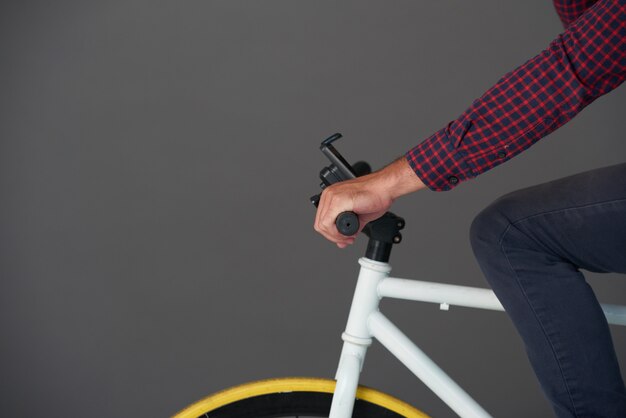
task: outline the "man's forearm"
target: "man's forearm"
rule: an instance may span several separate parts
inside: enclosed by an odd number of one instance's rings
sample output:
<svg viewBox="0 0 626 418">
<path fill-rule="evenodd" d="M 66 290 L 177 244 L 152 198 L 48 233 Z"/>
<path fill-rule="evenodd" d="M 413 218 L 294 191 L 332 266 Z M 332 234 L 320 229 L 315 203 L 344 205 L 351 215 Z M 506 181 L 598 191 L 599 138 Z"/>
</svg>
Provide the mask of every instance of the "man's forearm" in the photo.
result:
<svg viewBox="0 0 626 418">
<path fill-rule="evenodd" d="M 626 1 L 601 0 L 587 10 L 542 52 L 506 75 L 469 107 L 464 113 L 408 152 L 407 158 L 420 179 L 431 189 L 437 191 L 450 190 L 462 183 L 508 161 L 570 120 L 591 102 L 620 85 L 626 77 Z"/>
<path fill-rule="evenodd" d="M 396 160 L 374 174 L 381 176 L 381 180 L 386 184 L 387 190 L 389 190 L 391 197 L 394 200 L 404 195 L 417 191 L 426 187 L 416 174 L 404 157 L 401 157 Z"/>
</svg>

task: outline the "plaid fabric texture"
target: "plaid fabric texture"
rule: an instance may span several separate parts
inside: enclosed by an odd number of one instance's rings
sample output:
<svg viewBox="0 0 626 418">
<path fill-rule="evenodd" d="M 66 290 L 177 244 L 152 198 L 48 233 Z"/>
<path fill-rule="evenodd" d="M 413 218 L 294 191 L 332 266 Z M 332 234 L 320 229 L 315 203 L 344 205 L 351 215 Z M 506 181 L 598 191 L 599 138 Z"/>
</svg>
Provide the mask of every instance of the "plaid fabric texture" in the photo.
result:
<svg viewBox="0 0 626 418">
<path fill-rule="evenodd" d="M 420 179 L 431 189 L 437 191 L 449 190 L 463 181 L 474 177 L 510 159 L 567 122 L 597 98 L 619 86 L 626 78 L 626 0 L 600 0 L 583 12 L 579 9 L 592 2 L 559 0 L 557 7 L 563 22 L 575 21 L 542 52 L 502 78 L 458 118 L 406 153 L 405 157 Z"/>
<path fill-rule="evenodd" d="M 553 0 L 554 6 L 564 27 L 566 28 L 572 23 L 580 17 L 586 10 L 594 4 L 598 0 Z"/>
</svg>

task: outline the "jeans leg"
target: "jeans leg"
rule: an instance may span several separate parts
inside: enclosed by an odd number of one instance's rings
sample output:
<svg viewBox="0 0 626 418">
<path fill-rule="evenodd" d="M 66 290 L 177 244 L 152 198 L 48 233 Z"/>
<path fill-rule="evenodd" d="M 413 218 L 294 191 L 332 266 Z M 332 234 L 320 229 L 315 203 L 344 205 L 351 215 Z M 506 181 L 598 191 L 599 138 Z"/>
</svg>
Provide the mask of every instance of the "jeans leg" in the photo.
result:
<svg viewBox="0 0 626 418">
<path fill-rule="evenodd" d="M 597 299 L 580 270 L 626 273 L 626 163 L 587 172 L 515 192 L 500 198 L 478 215 L 471 227 L 472 246 L 482 271 L 512 320 L 524 342 L 529 359 L 544 392 L 558 417 L 626 417 L 626 392 L 607 323 Z"/>
</svg>

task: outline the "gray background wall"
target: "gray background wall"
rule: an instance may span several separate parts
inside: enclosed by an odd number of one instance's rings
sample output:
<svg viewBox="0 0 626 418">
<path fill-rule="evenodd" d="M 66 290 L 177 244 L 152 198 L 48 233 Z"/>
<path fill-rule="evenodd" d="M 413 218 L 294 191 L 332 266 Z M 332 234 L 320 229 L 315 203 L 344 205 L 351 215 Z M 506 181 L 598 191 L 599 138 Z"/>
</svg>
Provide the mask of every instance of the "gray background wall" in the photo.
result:
<svg viewBox="0 0 626 418">
<path fill-rule="evenodd" d="M 167 1 L 128 0 L 103 2 L 1 2 L 0 20 L 0 416 L 44 416 L 143 417 L 166 416 L 210 392 L 248 380 L 285 375 L 333 376 L 357 267 L 356 258 L 364 252 L 364 240 L 341 252 L 312 231 L 314 212 L 307 198 L 318 190 L 318 171 L 326 162 L 316 147 L 323 138 L 340 130 L 346 137 L 337 147 L 351 160 L 366 159 L 379 168 L 454 118 L 505 73 L 543 49 L 562 30 L 550 1 L 452 0 L 434 2 L 365 0 Z M 405 238 L 392 257 L 395 275 L 486 287 L 468 245 L 468 225 L 479 210 L 507 191 L 624 160 L 626 145 L 623 129 L 626 92 L 623 88 L 597 101 L 569 124 L 512 161 L 449 193 L 421 192 L 397 202 L 393 210 L 408 219 Z M 505 314 L 455 308 L 441 313 L 436 306 L 402 302 L 384 302 L 384 311 L 496 417 L 543 417 L 550 414 L 527 363 L 521 344 Z M 440 418 L 454 415 L 377 344 L 368 355 L 362 382 L 389 392 Z M 591 283 L 605 302 L 626 303 L 626 282 L 621 276 L 589 276 Z M 626 331 L 612 328 L 621 363 L 626 362 Z"/>
</svg>

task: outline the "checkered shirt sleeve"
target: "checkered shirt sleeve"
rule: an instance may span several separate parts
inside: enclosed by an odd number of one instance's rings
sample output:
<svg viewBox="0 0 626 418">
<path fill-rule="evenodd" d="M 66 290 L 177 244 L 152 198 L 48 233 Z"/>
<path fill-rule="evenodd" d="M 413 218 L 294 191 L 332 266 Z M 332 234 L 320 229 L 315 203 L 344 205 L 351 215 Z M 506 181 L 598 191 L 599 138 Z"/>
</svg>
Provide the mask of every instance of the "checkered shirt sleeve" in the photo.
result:
<svg viewBox="0 0 626 418">
<path fill-rule="evenodd" d="M 567 122 L 594 100 L 619 86 L 626 78 L 626 0 L 600 0 L 590 7 L 550 44 L 548 48 L 502 78 L 455 120 L 406 153 L 405 157 L 418 176 L 431 190 L 440 191 L 450 190 L 463 181 L 470 179 L 512 158 Z"/>
<path fill-rule="evenodd" d="M 553 0 L 554 7 L 564 27 L 566 28 L 577 19 L 590 7 L 598 0 Z"/>
</svg>

